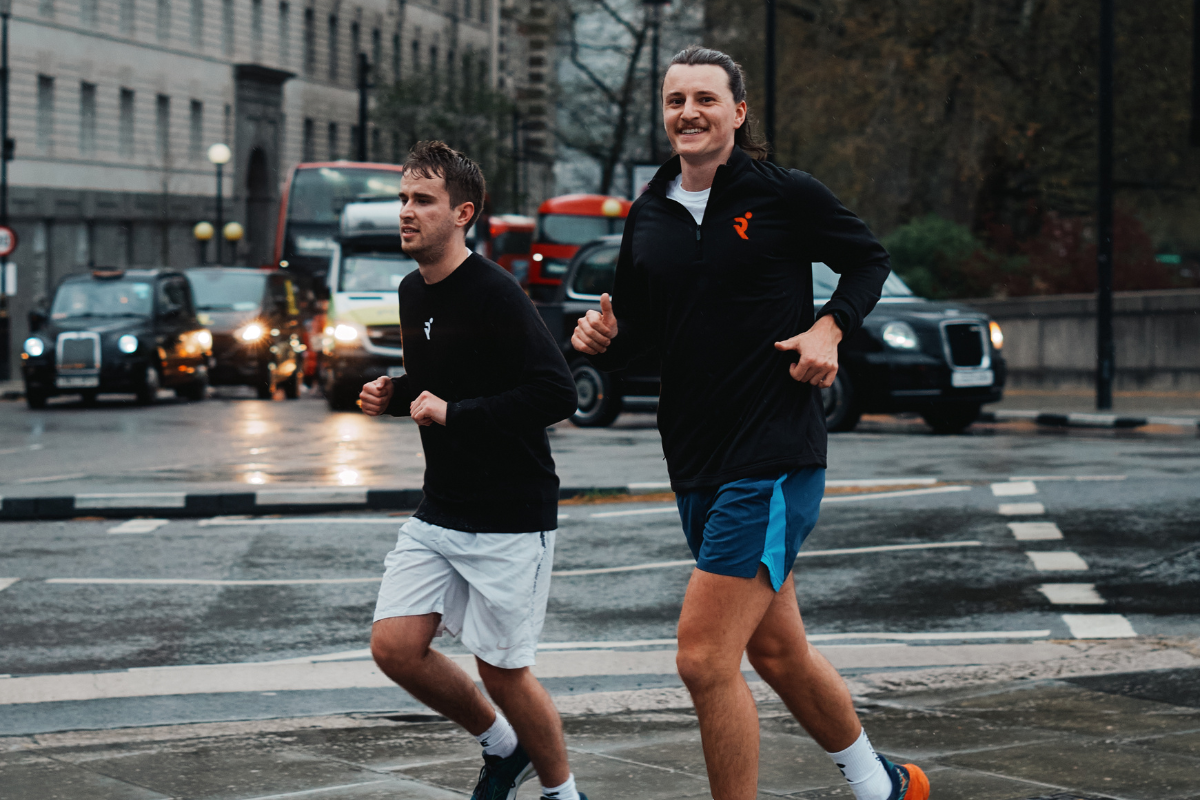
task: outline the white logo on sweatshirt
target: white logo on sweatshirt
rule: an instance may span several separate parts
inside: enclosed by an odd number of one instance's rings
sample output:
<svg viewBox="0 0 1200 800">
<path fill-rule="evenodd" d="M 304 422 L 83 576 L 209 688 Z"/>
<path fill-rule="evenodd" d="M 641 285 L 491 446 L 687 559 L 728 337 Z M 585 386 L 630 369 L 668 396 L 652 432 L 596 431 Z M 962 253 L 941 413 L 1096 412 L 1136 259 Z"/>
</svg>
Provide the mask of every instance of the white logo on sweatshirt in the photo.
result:
<svg viewBox="0 0 1200 800">
<path fill-rule="evenodd" d="M 431 328 L 433 321 L 432 316 L 428 321 L 424 323 L 424 331 L 428 341 L 431 337 Z"/>
</svg>

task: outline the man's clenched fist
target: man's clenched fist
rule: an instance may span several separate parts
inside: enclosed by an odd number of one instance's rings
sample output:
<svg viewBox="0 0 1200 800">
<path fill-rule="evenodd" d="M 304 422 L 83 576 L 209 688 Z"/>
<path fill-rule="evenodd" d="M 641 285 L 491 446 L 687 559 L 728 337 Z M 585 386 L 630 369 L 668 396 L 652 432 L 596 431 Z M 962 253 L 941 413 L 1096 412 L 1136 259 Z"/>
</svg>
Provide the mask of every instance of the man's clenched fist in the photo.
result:
<svg viewBox="0 0 1200 800">
<path fill-rule="evenodd" d="M 798 361 L 788 367 L 792 378 L 799 382 L 808 383 L 819 388 L 829 388 L 835 379 L 838 369 L 838 345 L 842 338 L 842 331 L 836 324 L 832 316 L 823 316 L 808 331 L 786 340 L 774 343 L 775 348 L 780 351 L 796 351 L 799 355 Z"/>
<path fill-rule="evenodd" d="M 382 414 L 389 404 L 393 393 L 393 384 L 391 378 L 385 376 L 365 384 L 360 394 L 360 404 L 363 412 L 368 415 L 375 416 Z"/>
<path fill-rule="evenodd" d="M 446 426 L 447 402 L 427 391 L 423 391 L 410 405 L 410 412 L 413 419 L 418 425 L 427 426 L 435 423 Z"/>
<path fill-rule="evenodd" d="M 601 311 L 590 310 L 579 320 L 571 339 L 572 345 L 577 351 L 590 354 L 599 354 L 605 352 L 618 331 L 618 325 L 608 293 L 603 293 L 600 298 Z"/>
</svg>

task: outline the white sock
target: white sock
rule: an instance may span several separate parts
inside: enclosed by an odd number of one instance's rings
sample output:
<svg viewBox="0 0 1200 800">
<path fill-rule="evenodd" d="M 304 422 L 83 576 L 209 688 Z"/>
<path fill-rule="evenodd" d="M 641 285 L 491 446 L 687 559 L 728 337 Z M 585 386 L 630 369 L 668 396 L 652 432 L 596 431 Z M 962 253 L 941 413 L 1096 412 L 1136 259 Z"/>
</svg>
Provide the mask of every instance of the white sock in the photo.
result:
<svg viewBox="0 0 1200 800">
<path fill-rule="evenodd" d="M 504 716 L 497 711 L 495 721 L 489 729 L 482 734 L 476 737 L 483 748 L 485 754 L 498 756 L 504 758 L 511 756 L 517 748 L 518 740 L 515 730 Z"/>
<path fill-rule="evenodd" d="M 547 798 L 550 800 L 579 800 L 579 795 L 575 785 L 575 780 L 572 772 L 565 783 L 559 786 L 551 788 L 542 786 L 542 798 Z"/>
<path fill-rule="evenodd" d="M 856 741 L 848 748 L 839 752 L 828 753 L 847 780 L 857 800 L 888 800 L 893 788 L 891 780 L 879 757 L 872 747 L 864 730 Z"/>
</svg>

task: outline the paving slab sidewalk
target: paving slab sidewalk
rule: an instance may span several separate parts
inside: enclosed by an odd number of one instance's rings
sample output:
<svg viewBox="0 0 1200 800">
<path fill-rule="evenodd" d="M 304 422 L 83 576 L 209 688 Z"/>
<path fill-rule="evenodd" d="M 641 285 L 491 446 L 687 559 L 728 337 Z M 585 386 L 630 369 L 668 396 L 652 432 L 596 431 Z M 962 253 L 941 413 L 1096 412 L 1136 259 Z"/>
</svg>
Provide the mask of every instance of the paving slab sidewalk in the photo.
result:
<svg viewBox="0 0 1200 800">
<path fill-rule="evenodd" d="M 916 761 L 928 772 L 937 800 L 1198 800 L 1200 790 L 1200 666 L 1117 673 L 1079 669 L 1078 674 L 1013 680 L 987 681 L 977 668 L 865 674 L 851 679 L 861 717 L 878 749 L 895 761 Z M 469 737 L 435 714 L 398 712 L 55 733 L 0 739 L 0 794 L 7 800 L 42 800 L 85 797 L 100 800 L 321 798 L 447 800 L 468 796 L 480 766 L 478 748 Z M 560 699 L 573 768 L 581 788 L 596 800 L 709 797 L 697 722 L 683 689 L 625 692 L 621 697 Z M 766 685 L 753 682 L 761 719 L 760 798 L 787 796 L 803 800 L 853 797 L 829 759 L 805 734 Z M 535 782 L 524 787 L 519 798 L 537 798 Z"/>
</svg>

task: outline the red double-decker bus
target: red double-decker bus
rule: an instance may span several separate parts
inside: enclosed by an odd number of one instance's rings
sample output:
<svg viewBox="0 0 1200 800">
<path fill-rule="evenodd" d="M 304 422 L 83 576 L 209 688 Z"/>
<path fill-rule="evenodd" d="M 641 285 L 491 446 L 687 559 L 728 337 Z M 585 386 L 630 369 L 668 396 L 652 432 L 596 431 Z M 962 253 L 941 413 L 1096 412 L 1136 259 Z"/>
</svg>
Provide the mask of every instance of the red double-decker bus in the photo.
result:
<svg viewBox="0 0 1200 800">
<path fill-rule="evenodd" d="M 552 301 L 556 286 L 560 285 L 570 260 L 581 246 L 602 236 L 621 232 L 631 204 L 629 200 L 601 195 L 577 194 L 549 198 L 539 208 L 530 266 L 526 283 L 531 297 L 536 301 Z"/>
<path fill-rule="evenodd" d="M 536 222 L 535 218 L 514 214 L 501 214 L 483 218 L 475 225 L 479 232 L 479 240 L 483 245 L 483 254 L 517 277 L 522 283 L 526 282 L 529 269 L 532 245 Z M 486 240 L 482 229 L 484 218 L 487 224 Z"/>
</svg>

